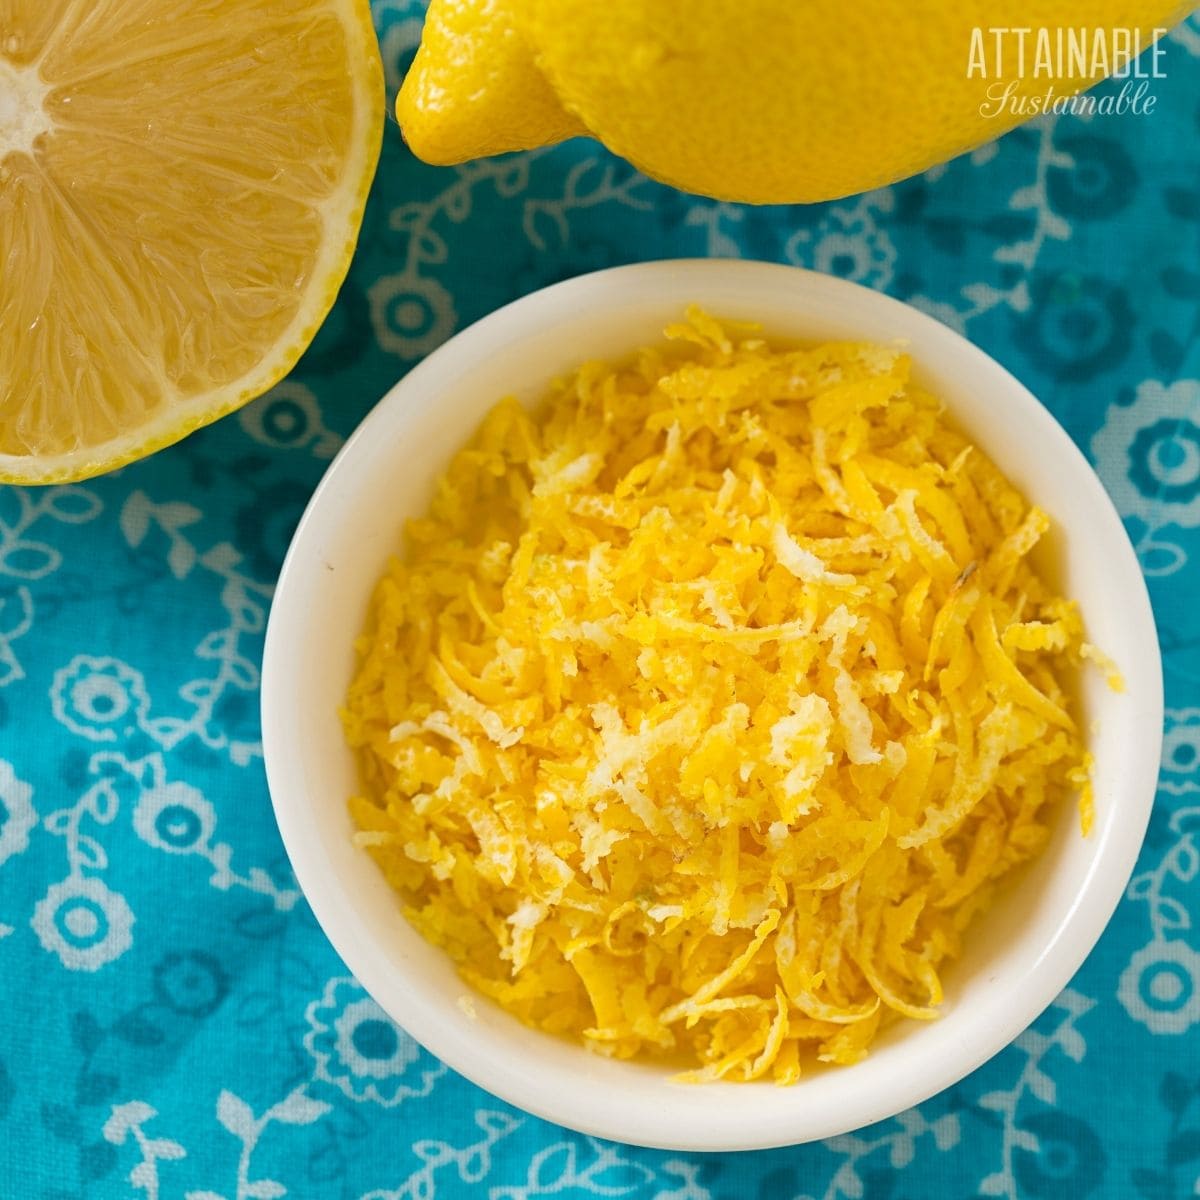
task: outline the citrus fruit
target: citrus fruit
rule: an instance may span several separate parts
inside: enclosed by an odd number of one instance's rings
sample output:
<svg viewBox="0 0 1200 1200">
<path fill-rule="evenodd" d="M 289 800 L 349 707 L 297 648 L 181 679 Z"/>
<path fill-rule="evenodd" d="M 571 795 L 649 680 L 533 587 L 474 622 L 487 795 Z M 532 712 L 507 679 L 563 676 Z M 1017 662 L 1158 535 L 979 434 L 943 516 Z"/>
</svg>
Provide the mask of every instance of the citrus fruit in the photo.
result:
<svg viewBox="0 0 1200 1200">
<path fill-rule="evenodd" d="M 139 458 L 261 394 L 292 367 L 328 313 L 347 270 L 380 147 L 384 104 L 382 71 L 367 0 L 87 0 L 0 0 L 0 479 L 25 484 L 83 478 Z"/>
<path fill-rule="evenodd" d="M 431 0 L 426 42 L 403 85 L 397 111 L 403 132 L 417 156 L 436 163 L 461 161 L 482 151 L 526 146 L 526 131 L 540 126 L 549 131 L 546 142 L 583 129 L 650 176 L 692 192 L 730 200 L 762 203 L 823 201 L 889 184 L 991 139 L 1033 114 L 1016 101 L 1045 95 L 1048 87 L 1064 98 L 1109 73 L 1119 41 L 1147 46 L 1156 31 L 1184 17 L 1191 0 L 1062 0 L 1049 7 L 1037 0 L 861 0 L 856 4 L 803 4 L 788 0 L 693 0 L 685 5 L 642 0 L 486 0 L 491 20 L 477 29 L 469 54 L 439 33 L 463 0 Z M 1054 55 L 1050 71 L 1035 72 L 1036 37 L 1029 35 L 1023 71 L 1011 35 L 999 64 L 992 52 L 995 29 L 1036 31 L 1048 26 Z M 1089 48 L 1083 66 L 1057 51 L 1059 30 L 1082 32 Z M 984 37 L 987 74 L 970 69 L 975 29 Z M 1110 47 L 1104 56 L 1090 51 L 1097 31 Z M 995 98 L 1012 83 L 1013 100 L 1000 104 Z"/>
<path fill-rule="evenodd" d="M 511 6 L 500 0 L 442 0 L 428 9 L 420 46 L 398 102 L 398 117 L 412 146 L 419 147 L 422 159 L 440 165 L 515 150 L 529 149 L 587 132 L 586 127 L 559 105 L 548 82 L 535 65 L 531 49 L 517 27 Z"/>
</svg>

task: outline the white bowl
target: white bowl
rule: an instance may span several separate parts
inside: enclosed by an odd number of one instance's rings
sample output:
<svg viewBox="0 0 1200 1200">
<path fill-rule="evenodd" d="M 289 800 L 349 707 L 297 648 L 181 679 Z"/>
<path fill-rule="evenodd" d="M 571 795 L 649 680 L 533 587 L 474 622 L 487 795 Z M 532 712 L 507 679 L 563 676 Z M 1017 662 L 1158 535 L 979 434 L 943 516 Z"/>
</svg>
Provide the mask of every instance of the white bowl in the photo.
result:
<svg viewBox="0 0 1200 1200">
<path fill-rule="evenodd" d="M 412 370 L 373 410 L 330 467 L 293 538 L 271 610 L 262 681 L 263 751 L 279 827 L 302 890 L 335 949 L 378 1003 L 432 1053 L 481 1087 L 530 1112 L 583 1132 L 629 1143 L 681 1150 L 742 1150 L 798 1143 L 844 1132 L 893 1115 L 954 1083 L 1009 1043 L 1067 984 L 1099 937 L 1123 893 L 1144 835 L 1154 794 L 1162 727 L 1161 667 L 1150 602 L 1134 553 L 1112 504 L 1084 457 L 1042 405 L 1003 368 L 947 327 L 901 302 L 844 281 L 782 266 L 732 260 L 684 260 L 623 267 L 577 278 L 523 298 L 466 329 Z M 655 339 L 693 301 L 718 316 L 759 320 L 776 336 L 909 341 L 920 381 L 946 400 L 953 415 L 1020 488 L 1050 513 L 1061 533 L 1054 546 L 1056 581 L 1082 605 L 1090 639 L 1115 657 L 1128 687 L 1122 696 L 1108 690 L 1097 671 L 1087 671 L 1082 694 L 1095 759 L 1096 822 L 1085 840 L 1073 806 L 1060 812 L 1053 844 L 969 935 L 966 957 L 949 973 L 944 1017 L 929 1023 L 904 1022 L 887 1031 L 860 1065 L 816 1071 L 789 1089 L 765 1084 L 682 1085 L 656 1066 L 608 1060 L 526 1027 L 480 996 L 471 1017 L 458 1002 L 467 990 L 446 956 L 408 926 L 395 895 L 367 855 L 354 847 L 346 802 L 356 785 L 355 764 L 336 716 L 354 667 L 352 644 L 362 625 L 373 586 L 400 545 L 404 520 L 425 510 L 434 479 L 496 401 L 508 394 L 536 403 L 551 380 L 591 357 L 614 357 Z"/>
</svg>

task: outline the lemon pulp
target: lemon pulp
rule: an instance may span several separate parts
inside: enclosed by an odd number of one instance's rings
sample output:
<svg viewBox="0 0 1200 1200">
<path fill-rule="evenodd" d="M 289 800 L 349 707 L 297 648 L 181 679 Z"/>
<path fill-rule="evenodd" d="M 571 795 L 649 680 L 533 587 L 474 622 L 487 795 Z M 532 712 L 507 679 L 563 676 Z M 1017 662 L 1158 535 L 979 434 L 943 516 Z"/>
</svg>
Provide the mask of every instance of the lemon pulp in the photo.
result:
<svg viewBox="0 0 1200 1200">
<path fill-rule="evenodd" d="M 383 111 L 382 74 L 366 0 L 286 0 L 266 7 L 251 0 L 219 0 L 201 5 L 145 0 L 0 0 L 0 262 L 5 263 L 0 305 L 0 478 L 25 483 L 85 477 L 169 443 L 262 392 L 291 368 L 332 304 L 350 258 L 379 147 Z"/>
</svg>

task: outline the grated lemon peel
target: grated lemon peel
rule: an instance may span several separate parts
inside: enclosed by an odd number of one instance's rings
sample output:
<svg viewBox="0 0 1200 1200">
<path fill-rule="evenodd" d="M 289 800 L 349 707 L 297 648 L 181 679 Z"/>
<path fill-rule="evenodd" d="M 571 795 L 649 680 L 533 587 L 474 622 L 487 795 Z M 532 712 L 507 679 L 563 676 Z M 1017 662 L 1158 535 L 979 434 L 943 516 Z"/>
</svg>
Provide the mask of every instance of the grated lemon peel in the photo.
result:
<svg viewBox="0 0 1200 1200">
<path fill-rule="evenodd" d="M 557 385 L 536 414 L 503 400 L 444 473 L 427 516 L 409 523 L 407 552 L 378 584 L 342 721 L 361 760 L 362 792 L 349 801 L 360 841 L 404 899 L 409 920 L 455 959 L 465 980 L 531 1025 L 580 1040 L 602 1055 L 660 1057 L 686 1069 L 682 1078 L 795 1081 L 809 1061 L 850 1064 L 862 1058 L 885 1019 L 935 1017 L 942 999 L 941 970 L 1002 877 L 1043 848 L 1057 803 L 1077 792 L 1085 834 L 1093 816 L 1090 765 L 1068 690 L 1073 671 L 1088 657 L 1115 679 L 1116 667 L 1085 641 L 1078 608 L 1049 589 L 1027 557 L 1050 524 L 946 418 L 940 402 L 915 384 L 901 348 L 835 343 L 805 349 L 772 347 L 753 330 L 694 310 L 667 330 L 668 343 L 615 366 L 591 363 Z"/>
</svg>

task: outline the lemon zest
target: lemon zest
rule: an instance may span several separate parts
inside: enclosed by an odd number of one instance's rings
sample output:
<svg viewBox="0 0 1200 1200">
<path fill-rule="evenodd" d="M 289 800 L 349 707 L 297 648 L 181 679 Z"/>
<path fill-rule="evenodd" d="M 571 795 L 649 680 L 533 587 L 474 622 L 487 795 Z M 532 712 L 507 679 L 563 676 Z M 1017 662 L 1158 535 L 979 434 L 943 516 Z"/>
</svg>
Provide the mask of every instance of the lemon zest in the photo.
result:
<svg viewBox="0 0 1200 1200">
<path fill-rule="evenodd" d="M 379 863 L 417 929 L 452 955 L 466 981 L 531 1025 L 576 1039 L 603 1056 L 660 1058 L 693 1079 L 796 1081 L 811 1060 L 858 1062 L 887 1021 L 933 1018 L 943 1000 L 942 972 L 1000 879 L 1045 846 L 1056 807 L 1076 793 L 1085 831 L 1094 819 L 1091 768 L 1071 700 L 1070 673 L 1088 658 L 1111 676 L 1116 668 L 1085 642 L 1077 608 L 1049 588 L 1028 557 L 1050 527 L 912 379 L 902 351 L 847 343 L 784 349 L 693 310 L 668 341 L 615 366 L 593 363 L 556 385 L 539 411 L 501 402 L 445 473 L 427 515 L 410 524 L 407 555 L 379 583 L 342 719 L 362 760 L 361 791 L 350 803 L 359 845 Z"/>
</svg>

